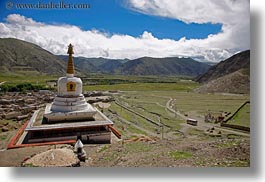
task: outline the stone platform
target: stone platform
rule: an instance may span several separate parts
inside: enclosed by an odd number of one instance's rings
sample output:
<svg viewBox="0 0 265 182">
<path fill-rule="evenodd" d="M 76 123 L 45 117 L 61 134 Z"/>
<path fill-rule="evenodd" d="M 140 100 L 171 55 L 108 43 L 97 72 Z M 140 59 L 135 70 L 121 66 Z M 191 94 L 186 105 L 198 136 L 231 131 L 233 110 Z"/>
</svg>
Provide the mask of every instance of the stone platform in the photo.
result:
<svg viewBox="0 0 265 182">
<path fill-rule="evenodd" d="M 81 139 L 85 143 L 110 143 L 111 137 L 111 130 L 110 126 L 114 123 L 105 116 L 105 115 L 95 108 L 95 113 L 93 119 L 89 118 L 77 121 L 77 120 L 72 121 L 70 120 L 63 120 L 59 122 L 53 123 L 48 122 L 44 119 L 44 115 L 45 109 L 43 108 L 36 111 L 35 112 L 29 122 L 24 131 L 25 132 L 23 141 L 20 142 L 25 143 L 32 143 L 47 142 L 69 140 L 74 140 Z"/>
<path fill-rule="evenodd" d="M 56 96 L 54 100 L 51 104 L 47 104 L 45 110 L 44 116 L 49 122 L 56 121 L 63 121 L 67 120 L 70 121 L 77 120 L 92 119 L 96 113 L 96 111 L 91 105 L 87 103 L 83 95 L 81 94 L 78 96 L 73 97 L 69 97 L 63 96 L 65 97 Z"/>
<path fill-rule="evenodd" d="M 44 117 L 48 119 L 46 120 L 49 122 L 59 121 L 57 122 L 67 121 L 80 120 L 93 119 L 94 116 L 97 112 L 92 106 L 88 105 L 87 106 L 85 109 L 74 111 L 63 112 L 58 111 L 56 112 L 52 112 L 51 108 L 52 106 L 51 104 L 47 104 L 45 110 Z"/>
</svg>

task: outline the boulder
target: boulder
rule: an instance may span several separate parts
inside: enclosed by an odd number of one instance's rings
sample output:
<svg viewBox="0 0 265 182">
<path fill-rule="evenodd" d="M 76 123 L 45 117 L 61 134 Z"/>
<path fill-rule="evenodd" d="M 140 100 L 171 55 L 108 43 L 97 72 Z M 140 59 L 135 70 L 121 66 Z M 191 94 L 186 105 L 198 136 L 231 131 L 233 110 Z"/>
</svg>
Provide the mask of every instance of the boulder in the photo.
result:
<svg viewBox="0 0 265 182">
<path fill-rule="evenodd" d="M 22 163 L 22 166 L 27 167 L 27 166 L 46 167 L 71 167 L 80 166 L 80 161 L 77 157 L 72 150 L 66 148 L 62 148 L 60 149 L 53 149 L 37 154 L 26 160 Z"/>
</svg>

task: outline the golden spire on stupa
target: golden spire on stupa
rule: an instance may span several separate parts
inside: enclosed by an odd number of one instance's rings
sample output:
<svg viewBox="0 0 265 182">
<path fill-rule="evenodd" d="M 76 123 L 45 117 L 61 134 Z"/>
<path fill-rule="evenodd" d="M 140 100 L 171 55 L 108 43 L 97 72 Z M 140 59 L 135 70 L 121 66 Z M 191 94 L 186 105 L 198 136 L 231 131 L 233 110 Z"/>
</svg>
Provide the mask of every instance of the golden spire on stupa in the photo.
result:
<svg viewBox="0 0 265 182">
<path fill-rule="evenodd" d="M 69 74 L 73 75 L 74 73 L 74 67 L 72 54 L 74 54 L 73 49 L 73 48 L 72 44 L 69 44 L 67 54 L 69 54 L 68 61 L 67 70 L 67 74 Z"/>
</svg>

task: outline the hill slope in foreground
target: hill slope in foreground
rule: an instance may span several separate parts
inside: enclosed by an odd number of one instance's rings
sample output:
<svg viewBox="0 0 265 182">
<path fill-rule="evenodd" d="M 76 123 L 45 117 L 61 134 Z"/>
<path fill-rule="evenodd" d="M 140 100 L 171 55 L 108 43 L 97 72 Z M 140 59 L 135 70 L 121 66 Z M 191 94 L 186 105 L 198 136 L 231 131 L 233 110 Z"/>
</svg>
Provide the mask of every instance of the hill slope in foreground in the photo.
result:
<svg viewBox="0 0 265 182">
<path fill-rule="evenodd" d="M 49 52 L 34 44 L 20 40 L 11 38 L 0 38 L 0 70 L 3 72 L 29 71 L 35 71 L 40 73 L 53 74 L 61 74 L 65 73 L 66 68 L 66 64 L 56 56 Z"/>
<path fill-rule="evenodd" d="M 204 85 L 195 90 L 198 92 L 204 93 L 219 92 L 229 93 L 244 94 L 249 94 L 250 92 L 250 50 L 248 50 L 237 54 L 227 59 L 212 67 L 204 74 L 198 77 L 197 77 L 196 81 L 202 83 L 204 83 Z"/>
</svg>

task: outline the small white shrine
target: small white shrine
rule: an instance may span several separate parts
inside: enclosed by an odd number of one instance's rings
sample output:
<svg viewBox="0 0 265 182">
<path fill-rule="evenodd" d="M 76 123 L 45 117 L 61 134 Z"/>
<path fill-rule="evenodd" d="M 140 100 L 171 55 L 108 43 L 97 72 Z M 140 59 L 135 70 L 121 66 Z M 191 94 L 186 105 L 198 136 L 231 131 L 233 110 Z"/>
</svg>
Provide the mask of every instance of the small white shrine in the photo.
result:
<svg viewBox="0 0 265 182">
<path fill-rule="evenodd" d="M 66 77 L 60 77 L 58 80 L 58 93 L 55 98 L 53 103 L 47 105 L 45 110 L 44 117 L 49 121 L 47 122 L 57 121 L 72 120 L 70 121 L 77 120 L 82 120 L 90 118 L 93 118 L 97 111 L 88 103 L 86 101 L 82 93 L 82 82 L 80 78 L 74 76 L 74 68 L 73 59 L 72 55 L 74 54 L 73 50 L 73 46 L 70 44 L 68 47 L 68 53 L 69 55 L 67 69 L 67 73 Z"/>
<path fill-rule="evenodd" d="M 68 47 L 68 52 L 69 56 L 67 66 L 67 73 L 65 77 L 60 77 L 58 80 L 58 92 L 53 102 L 46 105 L 46 107 L 35 111 L 28 123 L 18 143 L 26 144 L 51 142 L 70 143 L 75 143 L 78 139 L 85 143 L 111 143 L 111 131 L 119 138 L 122 138 L 119 132 L 113 128 L 113 122 L 101 112 L 88 103 L 86 101 L 82 92 L 82 82 L 80 78 L 74 76 L 73 51 L 73 47 L 70 43 Z"/>
</svg>

